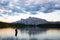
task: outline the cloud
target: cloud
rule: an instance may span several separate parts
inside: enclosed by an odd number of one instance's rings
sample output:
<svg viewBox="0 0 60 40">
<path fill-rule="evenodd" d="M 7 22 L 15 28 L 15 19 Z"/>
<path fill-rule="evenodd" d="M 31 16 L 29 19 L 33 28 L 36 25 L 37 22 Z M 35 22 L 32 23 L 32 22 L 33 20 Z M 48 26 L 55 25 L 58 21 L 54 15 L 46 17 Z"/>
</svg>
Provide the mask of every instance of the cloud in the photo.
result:
<svg viewBox="0 0 60 40">
<path fill-rule="evenodd" d="M 10 23 L 10 22 L 13 22 L 19 20 L 28 18 L 30 16 L 30 14 L 21 13 L 17 15 L 14 15 L 14 16 L 3 15 L 4 17 L 0 17 L 0 21 L 3 21 L 3 22 L 9 22 Z M 4 17 L 6 17 L 4 18 Z M 6 19 L 7 18 L 7 19 Z"/>
<path fill-rule="evenodd" d="M 11 22 L 16 21 L 22 19 L 20 18 L 25 18 L 23 19 L 30 17 L 30 16 L 33 17 L 41 18 L 45 19 L 49 21 L 60 21 L 59 16 L 60 18 L 60 11 L 59 13 L 60 9 L 60 0 L 0 0 L 0 21 L 4 21 L 8 22 L 6 21 Z"/>
<path fill-rule="evenodd" d="M 12 12 L 16 12 L 20 13 L 26 11 L 27 12 L 31 12 L 33 14 L 35 12 L 40 11 L 46 13 L 53 12 L 55 10 L 60 10 L 60 0 L 1 0 L 0 4 L 0 8 L 4 8 L 4 10 L 11 10 Z"/>
<path fill-rule="evenodd" d="M 48 21 L 60 21 L 59 17 L 60 19 L 60 11 L 58 10 L 55 11 L 50 13 L 45 14 L 42 12 L 38 12 L 38 14 L 34 15 L 35 17 L 44 19 Z"/>
<path fill-rule="evenodd" d="M 51 13 L 47 13 L 46 15 L 44 12 L 37 12 L 38 14 L 36 14 L 34 15 L 34 14 L 32 14 L 30 12 L 27 12 L 27 13 L 18 13 L 18 15 L 14 15 L 14 16 L 3 15 L 4 17 L 6 17 L 6 18 L 0 17 L 0 21 L 12 23 L 11 22 L 14 22 L 22 19 L 25 19 L 29 17 L 36 17 L 36 18 L 41 18 L 41 19 L 44 19 L 48 21 L 54 21 L 55 22 L 55 21 L 60 21 L 60 11 L 59 10 L 57 10 Z M 7 19 L 6 19 L 7 18 Z"/>
</svg>

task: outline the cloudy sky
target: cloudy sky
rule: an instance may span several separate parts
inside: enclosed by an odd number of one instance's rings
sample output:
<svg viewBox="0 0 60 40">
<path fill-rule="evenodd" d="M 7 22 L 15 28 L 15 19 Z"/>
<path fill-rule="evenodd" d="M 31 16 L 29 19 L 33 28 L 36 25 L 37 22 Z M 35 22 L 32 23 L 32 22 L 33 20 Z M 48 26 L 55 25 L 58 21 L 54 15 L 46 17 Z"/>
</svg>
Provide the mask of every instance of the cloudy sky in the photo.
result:
<svg viewBox="0 0 60 40">
<path fill-rule="evenodd" d="M 29 17 L 35 17 L 44 19 L 48 21 L 55 21 L 53 22 L 57 21 L 60 21 L 60 0 L 0 0 L 0 21 L 7 22 L 13 22 L 18 20 L 25 19 Z"/>
</svg>

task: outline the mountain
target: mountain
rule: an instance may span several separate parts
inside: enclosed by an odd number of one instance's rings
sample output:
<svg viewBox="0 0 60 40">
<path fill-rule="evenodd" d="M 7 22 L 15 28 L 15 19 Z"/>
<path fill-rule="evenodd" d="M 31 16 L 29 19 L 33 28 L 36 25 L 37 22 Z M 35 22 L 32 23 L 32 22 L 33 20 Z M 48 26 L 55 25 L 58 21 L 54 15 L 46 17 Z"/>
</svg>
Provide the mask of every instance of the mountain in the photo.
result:
<svg viewBox="0 0 60 40">
<path fill-rule="evenodd" d="M 35 25 L 47 23 L 49 22 L 43 19 L 32 17 L 30 17 L 26 19 L 22 19 L 18 21 L 12 23 L 17 23 L 28 24 L 34 24 Z"/>
</svg>

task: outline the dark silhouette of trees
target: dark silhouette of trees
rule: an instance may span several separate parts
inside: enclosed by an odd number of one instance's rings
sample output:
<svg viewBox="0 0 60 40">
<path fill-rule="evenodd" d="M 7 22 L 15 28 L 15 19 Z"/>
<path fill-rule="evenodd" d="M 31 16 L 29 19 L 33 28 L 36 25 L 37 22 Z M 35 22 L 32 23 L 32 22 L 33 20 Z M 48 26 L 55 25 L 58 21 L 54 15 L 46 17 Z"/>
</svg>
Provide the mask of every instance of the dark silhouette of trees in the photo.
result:
<svg viewBox="0 0 60 40">
<path fill-rule="evenodd" d="M 31 25 L 29 25 L 17 23 L 8 23 L 0 22 L 0 28 L 5 28 L 9 27 L 16 28 L 20 28 L 31 27 L 37 27 L 35 26 L 42 28 L 60 28 L 60 24 L 50 24 L 46 23 L 48 24 L 44 24 L 34 25 L 29 24 Z"/>
</svg>

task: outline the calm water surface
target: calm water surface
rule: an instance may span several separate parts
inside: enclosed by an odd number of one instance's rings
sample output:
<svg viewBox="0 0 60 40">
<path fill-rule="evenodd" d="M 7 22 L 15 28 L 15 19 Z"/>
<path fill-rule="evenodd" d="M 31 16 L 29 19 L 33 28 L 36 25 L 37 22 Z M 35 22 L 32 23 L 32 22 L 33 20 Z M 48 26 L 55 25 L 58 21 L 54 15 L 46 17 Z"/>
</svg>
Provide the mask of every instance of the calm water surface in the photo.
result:
<svg viewBox="0 0 60 40">
<path fill-rule="evenodd" d="M 4 29 L 0 29 L 0 40 L 60 40 L 60 29 L 51 29 L 39 28 L 29 28 L 21 29 L 17 29 L 18 33 L 16 38 L 15 33 L 15 29 L 13 28 L 2 28 Z"/>
</svg>

